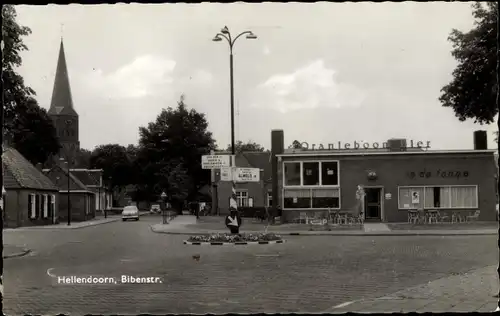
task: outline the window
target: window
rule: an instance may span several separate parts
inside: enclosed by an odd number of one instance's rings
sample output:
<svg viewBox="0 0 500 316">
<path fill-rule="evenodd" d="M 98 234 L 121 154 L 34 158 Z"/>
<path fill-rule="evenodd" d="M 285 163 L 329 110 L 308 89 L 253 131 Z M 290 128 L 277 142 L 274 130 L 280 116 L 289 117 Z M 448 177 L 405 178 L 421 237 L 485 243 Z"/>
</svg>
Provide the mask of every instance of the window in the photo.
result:
<svg viewBox="0 0 500 316">
<path fill-rule="evenodd" d="M 284 189 L 284 203 L 283 208 L 311 208 L 311 189 Z"/>
<path fill-rule="evenodd" d="M 338 175 L 339 177 L 338 168 L 338 162 L 336 161 L 325 161 L 321 163 L 321 171 L 322 185 L 338 185 L 339 183 Z"/>
<path fill-rule="evenodd" d="M 28 208 L 29 218 L 32 219 L 36 219 L 36 212 L 35 195 L 33 194 L 29 194 L 28 197 Z"/>
<path fill-rule="evenodd" d="M 318 161 L 316 162 L 284 162 L 284 186 L 339 186 L 339 165 L 337 161 Z"/>
<path fill-rule="evenodd" d="M 42 196 L 43 208 L 43 218 L 48 218 L 49 212 L 49 203 L 48 196 L 49 195 L 45 194 Z"/>
<path fill-rule="evenodd" d="M 423 208 L 427 209 L 434 208 L 455 209 L 460 208 L 478 208 L 478 195 L 477 186 L 427 186 L 425 187 L 403 187 L 399 188 L 399 209 L 418 208 Z"/>
<path fill-rule="evenodd" d="M 312 189 L 312 208 L 329 208 L 338 209 L 340 206 L 340 189 L 335 188 L 333 189 Z"/>
<path fill-rule="evenodd" d="M 267 206 L 270 207 L 272 206 L 272 191 L 268 191 L 267 194 Z"/>
<path fill-rule="evenodd" d="M 308 186 L 320 185 L 320 179 L 319 174 L 320 176 L 320 171 L 319 162 L 304 162 L 303 164 L 302 177 L 303 181 L 303 185 Z"/>
<path fill-rule="evenodd" d="M 248 199 L 248 207 L 254 207 L 253 202 L 253 198 L 251 197 L 249 198 Z"/>
<path fill-rule="evenodd" d="M 284 167 L 285 185 L 290 186 L 296 186 L 301 185 L 301 163 L 299 162 L 286 162 L 288 163 L 284 163 Z"/>
<path fill-rule="evenodd" d="M 56 204 L 55 195 L 50 195 L 50 207 L 49 216 L 53 218 L 54 218 L 55 214 L 55 206 Z"/>
<path fill-rule="evenodd" d="M 237 206 L 240 207 L 248 207 L 248 192 L 246 191 L 236 191 Z"/>
</svg>

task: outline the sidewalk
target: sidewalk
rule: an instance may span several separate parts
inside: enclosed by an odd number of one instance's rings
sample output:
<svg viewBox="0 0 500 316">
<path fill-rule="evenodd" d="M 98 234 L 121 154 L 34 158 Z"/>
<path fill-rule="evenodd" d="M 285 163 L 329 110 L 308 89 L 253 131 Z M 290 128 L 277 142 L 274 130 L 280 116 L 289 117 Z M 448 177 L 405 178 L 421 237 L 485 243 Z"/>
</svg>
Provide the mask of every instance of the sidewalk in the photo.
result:
<svg viewBox="0 0 500 316">
<path fill-rule="evenodd" d="M 62 222 L 58 224 L 52 225 L 37 226 L 33 226 L 14 228 L 5 228 L 4 231 L 17 231 L 38 230 L 71 229 L 78 229 L 93 226 L 114 222 L 121 220 L 121 215 L 108 215 L 106 219 L 103 215 L 98 215 L 93 219 L 88 221 L 80 222 L 72 222 L 71 225 L 67 225 L 67 222 Z M 149 212 L 141 212 L 138 216 L 143 216 L 149 214 Z"/>
<path fill-rule="evenodd" d="M 2 256 L 4 260 L 5 259 L 10 258 L 23 256 L 29 253 L 31 251 L 30 250 L 19 246 L 9 245 L 4 245 Z"/>
<path fill-rule="evenodd" d="M 423 285 L 396 292 L 390 295 L 373 299 L 350 302 L 343 303 L 324 312 L 326 313 L 369 312 L 491 312 L 495 311 L 498 305 L 498 298 L 493 297 L 499 292 L 499 283 L 497 269 L 496 265 L 483 268 L 471 271 L 462 275 L 457 275 L 436 280 Z"/>
<path fill-rule="evenodd" d="M 303 235 L 322 236 L 326 235 L 347 236 L 448 236 L 471 235 L 498 235 L 498 228 L 457 229 L 420 229 L 410 230 L 397 229 L 391 230 L 389 226 L 382 223 L 372 224 L 366 223 L 363 228 L 360 226 L 351 228 L 331 227 L 331 231 L 325 230 L 320 230 L 312 231 L 308 230 L 309 226 L 305 225 L 277 225 L 269 226 L 267 231 L 282 235 Z M 229 231 L 223 226 L 223 223 L 209 222 L 205 222 L 201 219 L 197 221 L 195 216 L 189 215 L 182 215 L 175 218 L 168 224 L 155 224 L 151 225 L 151 230 L 156 233 L 175 234 L 184 234 L 188 235 L 195 234 L 226 233 Z M 264 232 L 265 226 L 261 224 L 243 223 L 241 230 L 243 232 Z"/>
</svg>

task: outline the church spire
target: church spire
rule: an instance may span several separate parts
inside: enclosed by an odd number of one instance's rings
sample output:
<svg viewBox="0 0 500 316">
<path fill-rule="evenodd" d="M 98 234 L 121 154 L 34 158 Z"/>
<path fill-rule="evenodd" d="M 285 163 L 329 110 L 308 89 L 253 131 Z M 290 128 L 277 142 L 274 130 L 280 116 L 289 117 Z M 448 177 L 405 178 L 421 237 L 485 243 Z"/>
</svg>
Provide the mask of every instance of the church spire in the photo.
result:
<svg viewBox="0 0 500 316">
<path fill-rule="evenodd" d="M 68 73 L 65 56 L 63 40 L 61 36 L 61 40 L 59 54 L 57 65 L 52 96 L 51 104 L 50 108 L 48 112 L 49 115 L 66 115 L 79 116 L 74 109 L 73 104 L 71 90 L 70 86 Z"/>
</svg>

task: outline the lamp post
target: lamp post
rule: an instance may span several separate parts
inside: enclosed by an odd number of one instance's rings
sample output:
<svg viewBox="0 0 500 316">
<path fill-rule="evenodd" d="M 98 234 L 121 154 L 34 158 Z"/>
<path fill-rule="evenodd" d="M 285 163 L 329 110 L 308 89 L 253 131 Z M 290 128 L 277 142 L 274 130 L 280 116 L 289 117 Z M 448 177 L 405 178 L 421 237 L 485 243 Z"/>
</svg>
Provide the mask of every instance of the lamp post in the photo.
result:
<svg viewBox="0 0 500 316">
<path fill-rule="evenodd" d="M 160 196 L 160 197 L 162 201 L 163 206 L 162 210 L 163 224 L 168 224 L 168 219 L 166 206 L 166 200 L 167 196 L 165 192 L 162 192 Z"/>
<path fill-rule="evenodd" d="M 231 122 L 231 153 L 235 160 L 235 139 L 234 116 L 234 91 L 233 68 L 233 48 L 235 43 L 242 35 L 246 35 L 246 39 L 257 39 L 257 36 L 250 31 L 245 31 L 240 33 L 233 38 L 227 26 L 226 26 L 218 33 L 217 33 L 213 39 L 214 42 L 221 42 L 223 37 L 229 43 L 230 57 L 230 100 Z M 235 182 L 233 177 L 232 186 L 232 192 L 229 207 L 230 211 L 237 211 L 236 192 Z M 236 164 L 234 160 L 231 167 L 234 168 Z"/>
<path fill-rule="evenodd" d="M 3 144 L 4 138 L 3 139 L 4 133 L 4 104 L 5 106 L 4 97 L 4 92 L 3 86 L 4 88 L 3 76 L 1 76 L 2 90 L 2 105 L 0 111 L 0 121 L 1 125 L 0 138 L 0 143 L 2 147 L 2 156 L 3 154 L 4 148 Z M 0 262 L 0 304 L 4 303 L 3 302 L 3 259 L 1 264 Z M 4 174 L 3 169 L 3 161 L 0 165 L 0 181 L 2 196 L 2 202 L 3 202 L 4 180 L 3 175 Z M 1 202 L 0 209 L 1 213 L 0 220 L 0 228 L 3 237 L 4 215 L 3 203 Z M 4 51 L 4 41 L 3 39 L 5 34 L 5 30 L 3 28 L 2 33 L 2 39 L 0 44 L 2 52 Z M 3 254 L 3 238 L 0 246 L 1 251 Z"/>
<path fill-rule="evenodd" d="M 67 216 L 67 224 L 68 226 L 71 225 L 71 209 L 70 190 L 70 165 L 69 158 L 67 162 L 66 160 L 67 168 L 67 173 L 68 171 L 67 178 L 67 203 L 68 207 Z M 64 158 L 60 158 L 60 161 L 64 161 Z"/>
</svg>

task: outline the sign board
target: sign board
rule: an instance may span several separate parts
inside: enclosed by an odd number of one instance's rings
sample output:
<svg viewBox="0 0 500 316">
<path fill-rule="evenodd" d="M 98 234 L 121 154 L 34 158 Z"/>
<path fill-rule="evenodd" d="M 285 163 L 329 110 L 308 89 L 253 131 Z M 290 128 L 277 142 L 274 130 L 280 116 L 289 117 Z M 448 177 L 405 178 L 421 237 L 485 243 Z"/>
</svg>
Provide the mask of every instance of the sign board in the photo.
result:
<svg viewBox="0 0 500 316">
<path fill-rule="evenodd" d="M 228 167 L 230 166 L 231 158 L 233 156 L 227 155 L 206 155 L 202 156 L 202 169 L 220 169 L 223 167 Z"/>
<path fill-rule="evenodd" d="M 392 198 L 392 194 L 390 193 L 386 193 L 385 195 L 385 199 L 388 200 L 390 200 Z"/>
<path fill-rule="evenodd" d="M 220 180 L 223 181 L 232 181 L 232 169 L 229 167 L 224 167 L 220 169 Z"/>
<path fill-rule="evenodd" d="M 417 191 L 412 191 L 411 194 L 411 198 L 412 204 L 418 204 L 420 203 L 419 196 L 419 192 Z"/>
<path fill-rule="evenodd" d="M 234 181 L 239 182 L 259 182 L 260 180 L 260 169 L 258 168 L 235 168 L 234 173 Z"/>
</svg>

